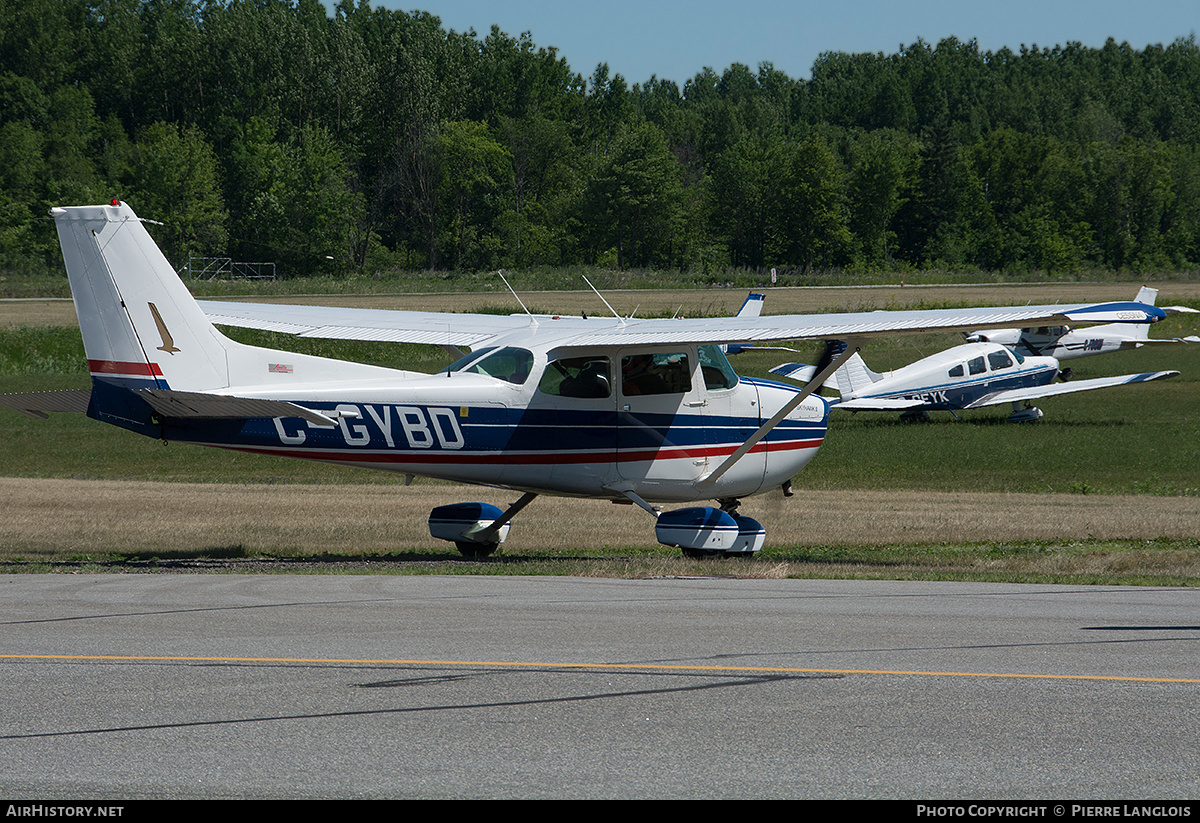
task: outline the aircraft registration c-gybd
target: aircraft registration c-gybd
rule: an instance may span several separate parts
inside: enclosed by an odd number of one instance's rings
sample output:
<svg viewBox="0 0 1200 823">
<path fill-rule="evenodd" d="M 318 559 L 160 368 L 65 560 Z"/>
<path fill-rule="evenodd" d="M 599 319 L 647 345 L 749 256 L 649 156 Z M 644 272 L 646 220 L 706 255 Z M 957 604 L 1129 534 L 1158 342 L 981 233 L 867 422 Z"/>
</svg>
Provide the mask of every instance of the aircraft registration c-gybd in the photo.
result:
<svg viewBox="0 0 1200 823">
<path fill-rule="evenodd" d="M 720 319 L 626 319 L 611 317 L 504 316 L 196 302 L 129 205 L 115 201 L 111 205 L 53 208 L 92 379 L 91 390 L 1 395 L 0 403 L 39 418 L 51 411 L 73 411 L 157 439 L 371 468 L 512 490 L 522 495 L 505 509 L 479 501 L 436 507 L 429 517 L 430 532 L 470 555 L 487 555 L 506 539 L 512 517 L 539 495 L 598 498 L 637 504 L 655 517 L 657 539 L 692 555 L 752 553 L 762 547 L 765 531 L 755 520 L 737 514 L 740 499 L 779 488 L 790 494 L 791 479 L 815 454 L 826 434 L 830 404 L 814 392 L 868 337 L 920 332 L 972 330 L 1073 322 L 1153 322 L 1165 315 L 1153 306 L 1125 303 L 761 317 L 755 310 Z M 429 344 L 471 352 L 435 375 L 243 345 L 223 336 L 213 324 L 281 331 L 299 336 Z M 721 344 L 756 344 L 798 340 L 846 340 L 849 346 L 804 388 L 738 376 L 725 357 Z M 715 502 L 661 512 L 662 504 L 695 504 Z"/>
</svg>

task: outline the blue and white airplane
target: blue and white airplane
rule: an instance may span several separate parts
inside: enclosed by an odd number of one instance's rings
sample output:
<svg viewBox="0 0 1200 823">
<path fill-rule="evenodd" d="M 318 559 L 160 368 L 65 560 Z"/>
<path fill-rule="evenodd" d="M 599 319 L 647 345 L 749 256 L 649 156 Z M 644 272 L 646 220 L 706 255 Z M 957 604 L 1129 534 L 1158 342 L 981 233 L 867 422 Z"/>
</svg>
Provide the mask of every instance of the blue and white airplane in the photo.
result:
<svg viewBox="0 0 1200 823">
<path fill-rule="evenodd" d="M 1031 400 L 1062 394 L 1162 379 L 1179 375 L 1178 371 L 1165 371 L 1108 377 L 1054 384 L 1060 373 L 1059 360 L 1046 356 L 1027 356 L 997 343 L 977 342 L 957 346 L 896 370 L 880 374 L 871 370 L 859 354 L 854 354 L 826 381 L 825 386 L 839 392 L 840 399 L 830 401 L 832 407 L 852 411 L 902 411 L 905 418 L 927 418 L 930 411 L 957 411 L 1011 403 L 1013 410 L 1008 421 L 1025 422 L 1040 419 L 1043 415 L 1040 409 L 1029 404 Z M 793 363 L 771 368 L 772 373 L 799 380 L 810 380 L 819 367 Z M 844 350 L 839 344 L 828 344 L 823 363 Z"/>
<path fill-rule="evenodd" d="M 791 494 L 791 477 L 812 459 L 827 433 L 829 403 L 813 392 L 871 336 L 967 330 L 1072 322 L 1154 322 L 1162 310 L 1136 303 L 813 315 L 744 316 L 713 319 L 647 319 L 503 316 L 194 301 L 131 207 L 114 200 L 111 205 L 53 208 L 92 379 L 91 390 L 1 395 L 0 404 L 39 418 L 52 411 L 74 411 L 155 439 L 391 471 L 512 490 L 521 496 L 505 509 L 480 501 L 437 507 L 429 517 L 430 532 L 472 556 L 488 555 L 506 538 L 513 517 L 539 495 L 598 498 L 637 504 L 655 517 L 657 539 L 690 555 L 749 554 L 761 548 L 765 534 L 760 524 L 737 513 L 740 499 L 779 488 Z M 215 325 L 253 327 L 308 337 L 405 342 L 469 349 L 470 353 L 434 375 L 238 344 L 219 332 Z M 803 388 L 738 376 L 721 350 L 721 343 L 775 343 L 794 340 L 847 340 L 850 347 Z M 663 504 L 691 504 L 663 512 Z"/>
<path fill-rule="evenodd" d="M 1200 337 L 1149 338 L 1149 324 L 1129 324 L 1119 323 L 1076 329 L 1063 325 L 1042 326 L 1014 329 L 979 331 L 966 335 L 966 342 L 989 342 L 1001 344 L 1023 356 L 1051 356 L 1059 361 L 1143 347 L 1200 343 Z M 1143 286 L 1135 298 L 1135 302 L 1155 306 L 1158 290 Z M 1167 314 L 1182 313 L 1200 313 L 1195 309 L 1182 306 L 1167 306 L 1162 308 Z M 1064 376 L 1070 377 L 1070 369 L 1063 369 Z"/>
</svg>

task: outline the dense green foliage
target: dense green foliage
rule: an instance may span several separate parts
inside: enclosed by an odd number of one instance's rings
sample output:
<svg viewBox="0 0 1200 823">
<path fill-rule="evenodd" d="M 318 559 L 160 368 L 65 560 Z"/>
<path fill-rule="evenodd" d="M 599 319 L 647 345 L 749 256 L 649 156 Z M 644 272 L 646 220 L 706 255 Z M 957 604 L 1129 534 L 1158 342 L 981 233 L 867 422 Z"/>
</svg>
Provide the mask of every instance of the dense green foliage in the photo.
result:
<svg viewBox="0 0 1200 823">
<path fill-rule="evenodd" d="M 824 53 L 807 80 L 788 77 L 768 64 L 702 70 L 682 86 L 653 78 L 633 86 L 601 64 L 586 80 L 552 50 L 494 29 L 485 36 L 448 32 L 430 15 L 371 8 L 365 0 L 340 0 L 331 17 L 317 0 L 0 0 L 0 267 L 37 269 L 58 265 L 48 206 L 122 199 L 164 225 L 153 228 L 169 259 L 182 266 L 190 254 L 276 262 L 285 276 L 407 269 L 455 271 L 573 265 L 718 271 L 730 266 L 808 272 L 816 268 L 1141 269 L 1200 264 L 1200 54 L 1194 36 L 1138 51 L 1112 40 L 1099 50 L 1078 45 L 982 53 L 973 41 L 918 42 L 893 55 Z"/>
</svg>

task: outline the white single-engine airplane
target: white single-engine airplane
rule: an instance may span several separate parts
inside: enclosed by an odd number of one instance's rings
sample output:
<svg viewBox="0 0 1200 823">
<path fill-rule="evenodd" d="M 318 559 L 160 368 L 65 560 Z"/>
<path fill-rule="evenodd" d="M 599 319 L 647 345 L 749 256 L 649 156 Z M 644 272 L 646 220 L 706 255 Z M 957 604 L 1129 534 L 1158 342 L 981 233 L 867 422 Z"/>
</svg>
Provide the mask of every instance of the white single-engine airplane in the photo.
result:
<svg viewBox="0 0 1200 823">
<path fill-rule="evenodd" d="M 998 343 L 976 342 L 957 346 L 882 375 L 869 369 L 860 355 L 855 353 L 826 381 L 825 386 L 836 390 L 842 397 L 831 401 L 831 407 L 853 411 L 902 411 L 905 419 L 927 418 L 930 411 L 972 409 L 1011 403 L 1014 411 L 1007 419 L 1012 422 L 1027 422 L 1042 418 L 1042 411 L 1028 402 L 1034 399 L 1125 384 L 1144 382 L 1177 376 L 1177 370 L 1125 375 L 1054 384 L 1061 371 L 1058 359 L 1046 356 L 1025 356 Z M 771 369 L 772 373 L 800 380 L 810 380 L 820 367 L 789 362 Z M 845 350 L 843 345 L 829 342 L 821 362 L 827 362 Z"/>
<path fill-rule="evenodd" d="M 779 488 L 790 494 L 791 477 L 812 458 L 825 437 L 829 405 L 814 390 L 869 337 L 917 332 L 969 330 L 1070 322 L 1154 322 L 1163 311 L 1136 303 L 700 319 L 646 319 L 504 316 L 196 302 L 130 207 L 115 200 L 109 205 L 53 209 L 92 378 L 91 390 L 0 396 L 0 403 L 39 418 L 51 411 L 73 411 L 157 439 L 357 466 L 515 490 L 522 496 L 505 510 L 480 502 L 437 507 L 429 517 L 430 532 L 470 555 L 488 555 L 506 538 L 512 517 L 540 494 L 632 501 L 655 516 L 658 540 L 693 555 L 754 553 L 764 541 L 762 525 L 736 513 L 741 498 Z M 309 337 L 420 343 L 473 350 L 436 375 L 404 371 L 239 344 L 222 335 L 213 324 L 274 330 Z M 837 339 L 850 346 L 804 389 L 736 375 L 720 344 Z M 716 506 L 702 505 L 661 512 L 656 504 L 685 504 L 716 500 Z"/>
<path fill-rule="evenodd" d="M 1057 325 L 974 332 L 965 336 L 967 342 L 988 342 L 1001 344 L 1023 356 L 1050 356 L 1060 361 L 1082 357 L 1148 346 L 1158 346 L 1200 342 L 1200 337 L 1192 336 L 1178 338 L 1150 339 L 1148 324 L 1125 324 L 1121 323 L 1089 327 L 1078 331 L 1066 325 Z M 1135 298 L 1135 302 L 1155 306 L 1158 290 L 1143 286 Z M 1199 313 L 1197 309 L 1181 306 L 1162 307 L 1165 313 Z M 1064 377 L 1070 378 L 1070 369 L 1063 369 Z"/>
</svg>

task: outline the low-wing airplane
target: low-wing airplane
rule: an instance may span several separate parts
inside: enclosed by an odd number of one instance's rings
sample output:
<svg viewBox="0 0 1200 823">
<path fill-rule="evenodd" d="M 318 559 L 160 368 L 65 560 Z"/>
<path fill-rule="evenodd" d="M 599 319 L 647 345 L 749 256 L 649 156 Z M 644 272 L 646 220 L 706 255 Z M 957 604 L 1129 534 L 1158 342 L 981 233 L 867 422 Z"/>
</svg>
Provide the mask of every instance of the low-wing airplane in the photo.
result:
<svg viewBox="0 0 1200 823">
<path fill-rule="evenodd" d="M 1128 324 L 1118 323 L 1075 329 L 1067 325 L 1056 325 L 974 332 L 965 336 L 966 342 L 989 342 L 1001 344 L 1023 356 L 1050 356 L 1060 361 L 1082 357 L 1148 346 L 1158 346 L 1200 342 L 1200 337 L 1194 336 L 1164 339 L 1149 338 L 1149 324 Z M 1135 302 L 1155 306 L 1158 290 L 1143 286 L 1135 298 Z M 1181 306 L 1162 307 L 1165 313 L 1200 313 L 1197 309 Z M 1070 378 L 1070 369 L 1063 369 L 1064 377 Z"/>
<path fill-rule="evenodd" d="M 1160 309 L 1135 303 L 808 315 L 635 320 L 613 317 L 506 316 L 195 301 L 131 208 L 115 200 L 109 205 L 53 208 L 92 379 L 91 390 L 0 395 L 0 404 L 39 418 L 52 411 L 74 411 L 155 439 L 370 468 L 514 490 L 521 496 L 505 509 L 479 501 L 436 507 L 429 517 L 430 533 L 472 556 L 488 555 L 506 538 L 513 517 L 540 494 L 634 502 L 656 518 L 656 538 L 691 555 L 747 554 L 759 550 L 766 535 L 760 523 L 736 513 L 740 499 L 779 488 L 791 494 L 791 477 L 813 457 L 825 437 L 829 405 L 814 390 L 871 336 L 1073 322 L 1151 322 L 1164 316 Z M 238 344 L 218 331 L 216 325 L 251 327 L 310 337 L 419 343 L 472 351 L 434 375 Z M 721 350 L 721 344 L 838 339 L 850 345 L 804 388 L 738 376 Z M 715 502 L 662 512 L 660 504 L 693 504 Z"/>
<path fill-rule="evenodd" d="M 927 418 L 930 411 L 939 410 L 955 411 L 1012 403 L 1013 412 L 1007 419 L 1012 422 L 1025 422 L 1040 419 L 1043 412 L 1028 401 L 1049 396 L 1167 378 L 1179 375 L 1175 370 L 1107 377 L 1055 384 L 1061 368 L 1058 359 L 1046 356 L 1027 356 L 997 343 L 977 342 L 957 346 L 896 370 L 881 374 L 872 371 L 858 353 L 854 354 L 826 381 L 825 386 L 838 392 L 841 398 L 831 401 L 831 407 L 853 411 L 902 411 L 904 419 Z M 772 373 L 800 380 L 811 380 L 820 367 L 789 362 L 771 369 Z M 825 363 L 845 350 L 840 344 L 830 343 L 822 359 Z"/>
</svg>

